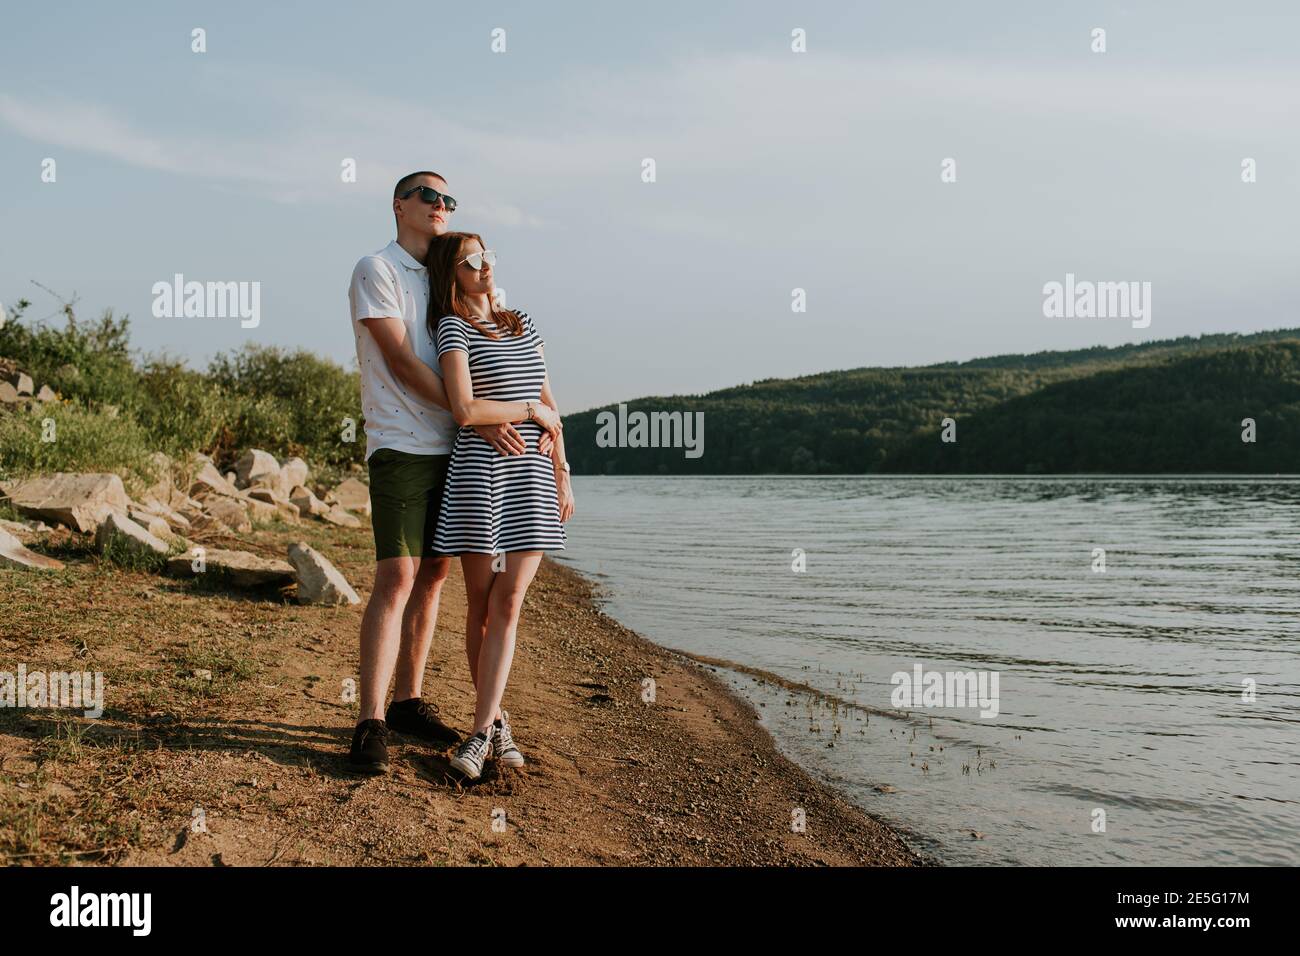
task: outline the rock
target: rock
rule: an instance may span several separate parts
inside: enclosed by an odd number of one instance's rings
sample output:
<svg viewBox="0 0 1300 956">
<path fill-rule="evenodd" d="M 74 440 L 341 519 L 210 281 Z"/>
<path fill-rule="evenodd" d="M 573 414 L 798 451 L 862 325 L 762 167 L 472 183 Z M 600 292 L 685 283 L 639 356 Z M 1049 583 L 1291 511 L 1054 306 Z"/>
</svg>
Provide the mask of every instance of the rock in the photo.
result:
<svg viewBox="0 0 1300 956">
<path fill-rule="evenodd" d="M 188 531 L 191 527 L 191 523 L 187 517 L 169 506 L 154 500 L 146 500 L 141 506 L 142 510 L 151 516 L 160 518 L 166 522 L 169 526 L 177 531 Z"/>
<path fill-rule="evenodd" d="M 360 598 L 342 575 L 328 560 L 304 542 L 298 542 L 288 548 L 288 558 L 296 573 L 298 584 L 297 600 L 299 604 L 354 605 L 360 603 Z"/>
<path fill-rule="evenodd" d="M 206 498 L 202 503 L 207 515 L 217 520 L 235 532 L 252 532 L 252 524 L 247 507 L 243 502 L 235 499 L 217 495 L 213 495 Z"/>
<path fill-rule="evenodd" d="M 272 521 L 277 517 L 278 509 L 274 503 L 268 503 L 258 499 L 249 497 L 244 500 L 244 504 L 252 520 L 259 523 L 264 523 Z"/>
<path fill-rule="evenodd" d="M 168 501 L 159 503 L 189 517 L 187 512 L 194 511 L 201 511 L 200 503 L 179 489 L 174 491 Z"/>
<path fill-rule="evenodd" d="M 340 506 L 336 504 L 321 516 L 326 521 L 341 527 L 356 528 L 363 526 L 361 521 L 355 516 Z"/>
<path fill-rule="evenodd" d="M 4 404 L 11 405 L 20 403 L 22 401 L 15 388 L 12 384 L 6 381 L 0 381 L 0 404 Z"/>
<path fill-rule="evenodd" d="M 66 363 L 57 369 L 56 375 L 60 381 L 74 381 L 80 379 L 81 375 L 80 369 L 75 365 L 70 363 Z"/>
<path fill-rule="evenodd" d="M 51 532 L 52 528 L 43 522 L 34 520 L 24 521 L 11 521 L 0 518 L 0 527 L 16 537 L 24 544 L 28 544 Z"/>
<path fill-rule="evenodd" d="M 111 546 L 118 546 L 137 556 L 166 555 L 171 551 L 168 543 L 135 522 L 125 512 L 113 511 L 108 514 L 96 533 L 96 548 L 102 554 Z"/>
<path fill-rule="evenodd" d="M 285 489 L 292 489 L 296 486 L 305 485 L 308 480 L 310 473 L 309 467 L 303 459 L 295 457 L 287 460 L 281 467 L 282 484 Z"/>
<path fill-rule="evenodd" d="M 147 527 L 157 516 L 139 504 L 132 502 L 127 511 L 127 515 L 130 519 L 143 527 Z"/>
<path fill-rule="evenodd" d="M 168 574 L 185 577 L 193 577 L 200 573 L 219 573 L 226 577 L 235 587 L 255 587 L 273 584 L 289 584 L 295 579 L 294 568 L 285 561 L 260 558 L 248 552 L 200 548 L 168 559 L 166 570 Z M 199 573 L 193 568 L 200 551 L 205 571 Z"/>
<path fill-rule="evenodd" d="M 289 496 L 291 503 L 297 507 L 300 513 L 315 516 L 322 516 L 330 511 L 330 506 L 321 501 L 312 491 L 302 485 L 293 488 Z"/>
<path fill-rule="evenodd" d="M 189 496 L 198 496 L 206 490 L 234 498 L 240 498 L 240 491 L 218 471 L 211 459 L 204 455 L 196 454 L 191 458 L 191 465 L 195 473 L 194 480 L 189 490 Z"/>
<path fill-rule="evenodd" d="M 116 474 L 107 473 L 93 474 L 59 473 L 53 476 L 20 481 L 9 486 L 13 506 L 26 516 L 46 519 L 60 523 L 83 533 L 94 532 L 110 511 L 117 510 L 125 513 L 131 505 L 121 480 Z"/>
<path fill-rule="evenodd" d="M 6 532 L 19 540 L 20 543 L 25 544 L 31 543 L 37 536 L 31 527 L 27 524 L 4 519 L 0 519 L 0 531 Z"/>
<path fill-rule="evenodd" d="M 34 383 L 30 376 L 22 372 L 17 372 L 10 378 L 10 382 L 14 387 L 18 395 L 23 396 L 32 396 L 34 392 Z"/>
<path fill-rule="evenodd" d="M 148 532 L 163 541 L 171 545 L 185 541 L 182 537 L 176 534 L 162 517 L 153 516 L 146 524 Z"/>
<path fill-rule="evenodd" d="M 0 527 L 0 567 L 18 567 L 43 570 L 60 570 L 64 567 L 63 563 L 53 558 L 29 551 L 19 539 Z"/>
<path fill-rule="evenodd" d="M 224 476 L 225 480 L 230 484 L 234 486 L 238 489 L 237 480 L 237 474 L 233 471 L 227 471 Z"/>
<path fill-rule="evenodd" d="M 144 493 L 143 498 L 165 503 L 170 500 L 175 489 L 172 473 L 172 460 L 165 454 L 158 451 L 149 456 L 150 469 L 156 480 Z"/>
<path fill-rule="evenodd" d="M 280 491 L 262 487 L 256 487 L 245 490 L 246 497 L 250 499 L 250 503 L 255 502 L 253 515 L 255 520 L 268 520 L 277 517 L 290 523 L 297 523 L 300 517 L 300 509 L 289 501 L 287 497 Z M 273 508 L 273 513 L 264 516 L 260 510 L 263 504 Z"/>
<path fill-rule="evenodd" d="M 128 512 L 128 517 L 134 522 L 156 537 L 169 544 L 181 539 L 174 532 L 166 519 L 148 506 L 133 504 Z M 190 524 L 183 516 L 174 515 L 183 525 L 187 530 Z"/>
<path fill-rule="evenodd" d="M 266 486 L 279 486 L 280 465 L 272 455 L 264 451 L 256 449 L 248 449 L 235 465 L 235 483 L 240 489 L 259 484 Z M 267 484 L 266 479 L 270 479 L 271 483 Z"/>
<path fill-rule="evenodd" d="M 350 511 L 368 516 L 371 516 L 371 506 L 368 486 L 354 478 L 348 478 L 338 485 L 332 492 L 332 503 L 336 503 Z"/>
<path fill-rule="evenodd" d="M 194 519 L 191 525 L 193 531 L 222 536 L 235 536 L 236 532 L 220 520 L 209 515 L 200 513 Z"/>
<path fill-rule="evenodd" d="M 57 399 L 57 394 L 47 384 L 42 386 L 35 396 L 35 401 L 42 403 L 48 403 Z"/>
<path fill-rule="evenodd" d="M 104 404 L 100 406 L 100 410 L 105 417 L 112 419 L 118 418 L 121 409 L 116 405 L 112 404 Z"/>
</svg>

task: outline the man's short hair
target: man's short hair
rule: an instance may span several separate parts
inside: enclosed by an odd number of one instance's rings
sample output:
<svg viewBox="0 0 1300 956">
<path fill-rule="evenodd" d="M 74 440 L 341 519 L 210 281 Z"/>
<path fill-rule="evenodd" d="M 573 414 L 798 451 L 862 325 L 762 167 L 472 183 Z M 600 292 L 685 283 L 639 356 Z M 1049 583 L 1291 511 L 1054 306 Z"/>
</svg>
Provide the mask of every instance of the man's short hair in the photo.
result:
<svg viewBox="0 0 1300 956">
<path fill-rule="evenodd" d="M 445 178 L 438 173 L 426 170 L 410 173 L 399 179 L 394 188 L 394 199 L 400 198 L 402 194 L 416 185 L 416 180 L 421 177 L 427 176 L 435 178 L 446 182 Z"/>
</svg>

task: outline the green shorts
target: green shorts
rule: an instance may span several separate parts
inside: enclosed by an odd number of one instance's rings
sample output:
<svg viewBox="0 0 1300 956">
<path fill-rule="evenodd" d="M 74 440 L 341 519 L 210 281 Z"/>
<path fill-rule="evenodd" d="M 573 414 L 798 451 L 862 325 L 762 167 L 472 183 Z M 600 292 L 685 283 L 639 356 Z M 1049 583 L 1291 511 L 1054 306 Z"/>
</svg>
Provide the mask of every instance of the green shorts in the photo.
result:
<svg viewBox="0 0 1300 956">
<path fill-rule="evenodd" d="M 437 557 L 433 544 L 450 455 L 420 455 L 384 448 L 375 451 L 368 460 L 373 529 L 377 560 L 398 557 Z"/>
</svg>

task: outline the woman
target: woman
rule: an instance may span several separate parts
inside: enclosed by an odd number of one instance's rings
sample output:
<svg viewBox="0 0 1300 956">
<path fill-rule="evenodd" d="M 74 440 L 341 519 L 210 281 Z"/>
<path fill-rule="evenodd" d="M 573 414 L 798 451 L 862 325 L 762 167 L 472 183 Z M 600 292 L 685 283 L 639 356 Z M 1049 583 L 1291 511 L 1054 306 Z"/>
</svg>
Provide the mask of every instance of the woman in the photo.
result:
<svg viewBox="0 0 1300 956">
<path fill-rule="evenodd" d="M 466 652 L 477 695 L 473 734 L 459 746 L 450 764 L 472 780 L 480 777 L 485 760 L 494 756 L 505 766 L 522 767 L 525 760 L 512 739 L 508 713 L 500 708 L 513 657 L 516 631 L 524 597 L 545 551 L 564 549 L 564 523 L 573 513 L 574 505 L 559 418 L 546 371 L 542 341 L 526 313 L 497 309 L 493 302 L 495 256 L 476 234 L 452 232 L 433 238 L 426 259 L 430 285 L 429 322 L 454 419 L 460 427 L 451 455 L 434 541 L 437 552 L 460 556 L 467 594 Z M 501 456 L 472 429 L 485 421 L 485 405 L 495 402 L 519 402 L 518 429 L 528 447 L 524 455 Z M 536 442 L 545 431 L 553 436 L 551 456 L 539 454 Z"/>
</svg>

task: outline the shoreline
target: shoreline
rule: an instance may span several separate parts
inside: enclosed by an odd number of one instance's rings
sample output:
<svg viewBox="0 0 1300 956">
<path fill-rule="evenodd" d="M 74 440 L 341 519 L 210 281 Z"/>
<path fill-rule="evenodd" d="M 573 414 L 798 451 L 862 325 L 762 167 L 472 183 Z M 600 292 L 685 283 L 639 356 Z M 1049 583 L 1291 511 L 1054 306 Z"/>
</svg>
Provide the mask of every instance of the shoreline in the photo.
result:
<svg viewBox="0 0 1300 956">
<path fill-rule="evenodd" d="M 900 835 L 784 756 L 752 707 L 706 664 L 653 643 L 603 613 L 592 580 L 553 560 L 544 561 L 526 602 L 506 705 L 528 764 L 522 771 L 492 770 L 470 787 L 455 783 L 445 751 L 395 735 L 389 776 L 362 778 L 347 771 L 345 753 L 357 706 L 340 700 L 339 688 L 355 672 L 360 609 L 288 605 L 282 595 L 223 592 L 105 565 L 76 536 L 62 535 L 48 547 L 69 566 L 55 575 L 0 571 L 0 601 L 14 612 L 0 629 L 0 659 L 32 668 L 103 670 L 108 686 L 107 710 L 98 721 L 42 710 L 0 710 L 0 862 L 153 865 L 707 865 L 850 866 L 925 865 Z M 423 691 L 448 723 L 464 731 L 472 717 L 473 697 L 463 650 L 464 591 L 455 566 L 445 589 Z M 268 527 L 242 538 L 243 546 L 272 553 L 301 538 L 328 555 L 366 600 L 374 577 L 370 528 Z M 645 677 L 654 680 L 654 703 L 642 700 Z M 803 811 L 804 833 L 791 827 L 795 809 Z"/>
</svg>

